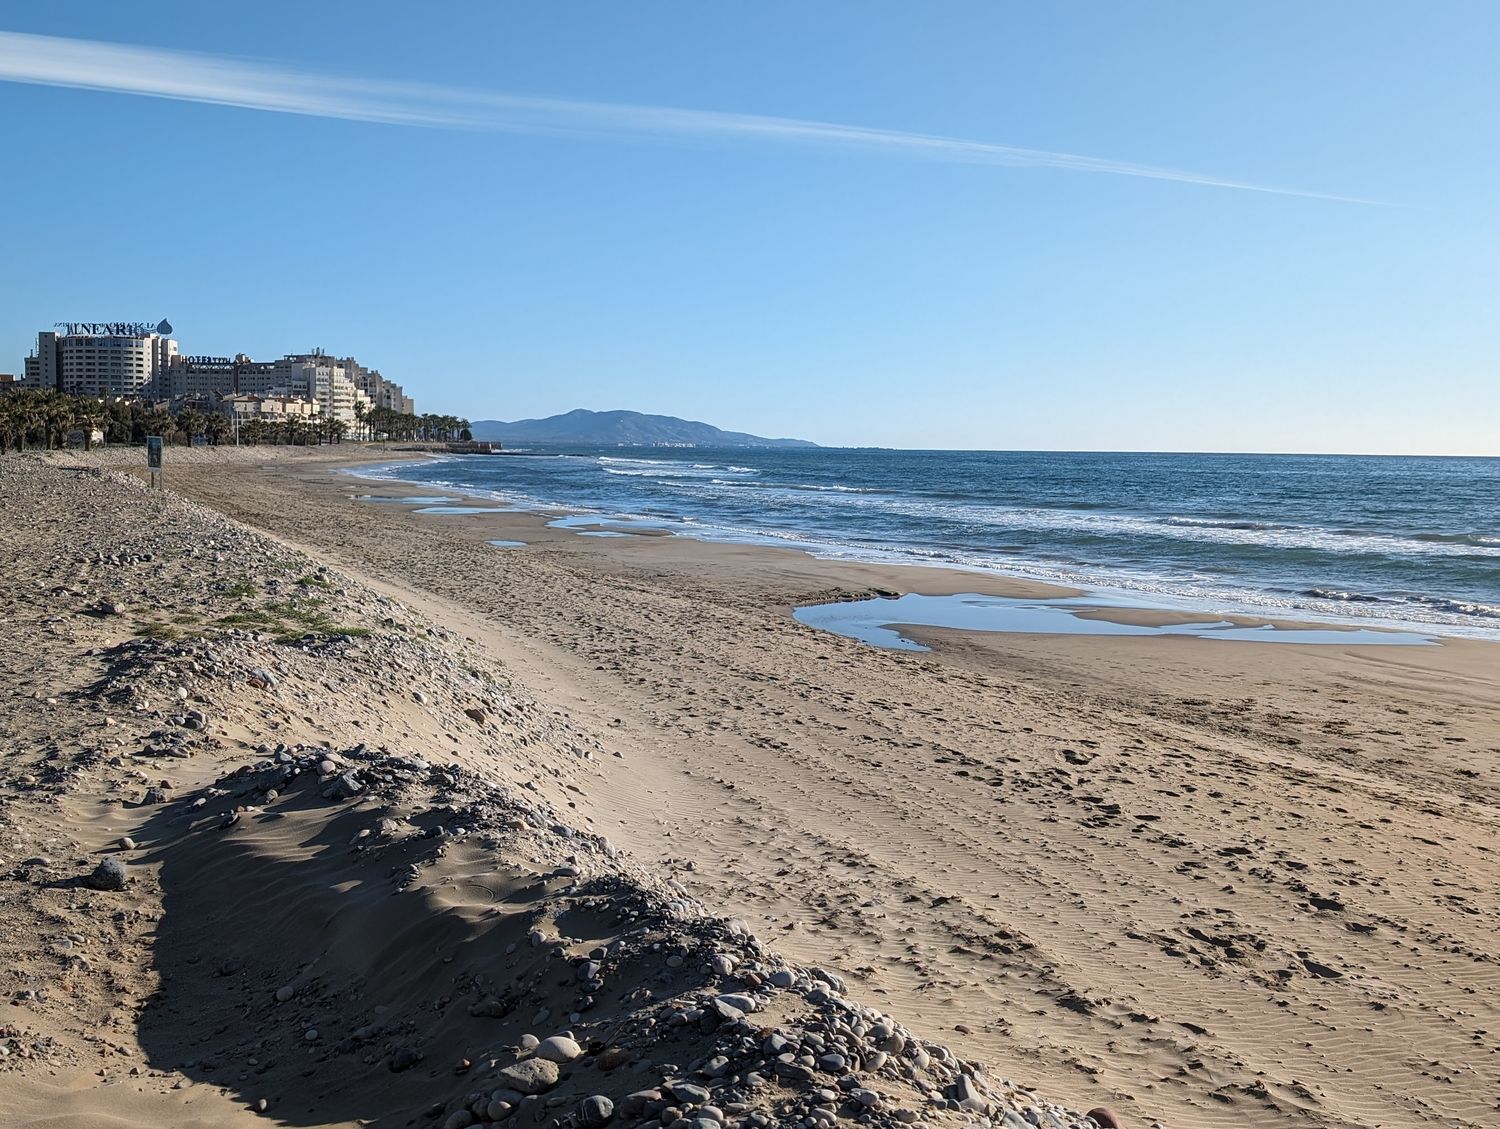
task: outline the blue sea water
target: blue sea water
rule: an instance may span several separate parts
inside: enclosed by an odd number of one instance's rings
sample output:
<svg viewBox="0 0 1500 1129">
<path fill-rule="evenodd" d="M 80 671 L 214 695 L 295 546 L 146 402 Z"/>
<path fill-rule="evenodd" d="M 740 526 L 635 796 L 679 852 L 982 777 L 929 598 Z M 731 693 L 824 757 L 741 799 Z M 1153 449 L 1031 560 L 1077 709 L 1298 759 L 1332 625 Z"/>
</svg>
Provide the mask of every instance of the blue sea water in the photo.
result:
<svg viewBox="0 0 1500 1129">
<path fill-rule="evenodd" d="M 532 508 L 563 508 L 619 518 L 647 519 L 654 527 L 705 538 L 785 544 L 831 557 L 978 569 L 1068 584 L 1153 605 L 1443 629 L 1444 633 L 1500 638 L 1500 459 L 1414 457 L 789 450 L 579 449 L 557 454 L 449 457 L 360 472 Z"/>
</svg>

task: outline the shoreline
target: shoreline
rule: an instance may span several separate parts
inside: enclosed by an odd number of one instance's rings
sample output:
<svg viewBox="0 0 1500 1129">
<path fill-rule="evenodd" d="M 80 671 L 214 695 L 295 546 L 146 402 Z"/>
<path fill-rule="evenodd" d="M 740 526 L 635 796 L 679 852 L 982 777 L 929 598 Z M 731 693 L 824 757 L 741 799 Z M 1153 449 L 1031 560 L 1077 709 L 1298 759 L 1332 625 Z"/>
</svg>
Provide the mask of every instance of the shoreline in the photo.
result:
<svg viewBox="0 0 1500 1129">
<path fill-rule="evenodd" d="M 207 462 L 184 487 L 194 498 L 315 555 L 495 655 L 537 699 L 608 749 L 606 789 L 571 799 L 634 856 L 665 869 L 692 895 L 741 917 L 795 959 L 834 969 L 925 1037 L 962 1037 L 960 1050 L 1079 1108 L 1111 1104 L 1134 1124 L 1313 1127 L 1368 1123 L 1436 1129 L 1486 1115 L 1474 1091 L 1438 1081 L 1476 1067 L 1477 1029 L 1500 1030 L 1487 952 L 1500 907 L 1486 889 L 1500 817 L 1500 679 L 1487 644 L 1459 639 L 1436 648 L 1208 646 L 1192 639 L 943 634 L 941 649 L 925 656 L 877 650 L 791 621 L 791 606 L 935 580 L 936 569 L 893 570 L 679 538 L 579 538 L 533 514 L 417 515 L 404 506 L 358 503 L 331 459 Z M 509 532 L 532 544 L 525 552 L 487 546 Z M 1441 1068 L 1411 1066 L 1410 1047 Z"/>
<path fill-rule="evenodd" d="M 550 503 L 533 504 L 495 497 L 496 492 L 477 487 L 443 486 L 441 491 L 452 496 L 490 501 L 549 518 L 597 516 L 601 526 L 622 530 L 629 536 L 681 537 L 711 544 L 742 545 L 799 554 L 832 564 L 860 564 L 920 572 L 953 573 L 986 579 L 966 588 L 946 578 L 910 583 L 898 591 L 932 596 L 972 594 L 1024 599 L 1089 597 L 1098 601 L 1097 607 L 1076 613 L 1079 620 L 1100 619 L 1128 626 L 1162 626 L 1221 620 L 1239 627 L 1412 634 L 1429 637 L 1438 642 L 1461 639 L 1484 643 L 1500 643 L 1500 627 L 1466 626 L 1350 615 L 1283 614 L 1254 610 L 1233 601 L 1216 607 L 1209 598 L 1167 593 L 1145 593 L 1106 584 L 1082 586 L 1025 577 L 1005 568 L 937 562 L 911 563 L 890 559 L 898 554 L 888 550 L 868 550 L 868 558 L 836 556 L 790 537 L 785 544 L 771 538 L 716 536 L 710 531 L 648 529 L 654 519 L 649 515 L 613 514 Z M 352 478 L 389 488 L 436 489 L 431 482 L 390 476 L 373 477 L 359 471 L 398 469 L 405 461 L 369 464 L 360 461 L 341 469 Z M 892 623 L 901 628 L 964 631 L 921 624 Z M 514 530 L 497 536 L 511 541 Z M 446 462 L 448 457 L 437 455 L 432 458 Z"/>
<path fill-rule="evenodd" d="M 0 460 L 8 521 L 0 533 L 0 665 L 11 693 L 1 698 L 0 800 L 6 929 L 0 939 L 0 1108 L 29 1125 L 198 1127 L 285 1124 L 396 1129 L 425 1117 L 446 1129 L 505 1124 L 671 1124 L 686 1112 L 738 1129 L 763 1129 L 859 1116 L 871 1125 L 996 1126 L 1019 1117 L 1058 1129 L 1086 1129 L 1089 1123 L 857 1001 L 839 975 L 785 960 L 738 922 L 715 915 L 666 873 L 620 852 L 590 814 L 612 774 L 603 745 L 515 687 L 507 670 L 448 630 L 304 554 L 127 476 L 72 476 L 39 460 Z"/>
</svg>

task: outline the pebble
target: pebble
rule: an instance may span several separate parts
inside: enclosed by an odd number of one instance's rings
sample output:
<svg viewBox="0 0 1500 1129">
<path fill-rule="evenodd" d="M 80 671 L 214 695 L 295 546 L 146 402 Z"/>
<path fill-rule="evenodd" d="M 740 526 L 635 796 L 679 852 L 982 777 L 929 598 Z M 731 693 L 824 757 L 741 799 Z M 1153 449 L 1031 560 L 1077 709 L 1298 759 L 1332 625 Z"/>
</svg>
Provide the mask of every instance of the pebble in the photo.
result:
<svg viewBox="0 0 1500 1129">
<path fill-rule="evenodd" d="M 559 1066 L 552 1061 L 536 1057 L 532 1057 L 506 1067 L 497 1072 L 496 1079 L 505 1087 L 526 1095 L 541 1094 L 558 1084 L 561 1076 Z"/>
<path fill-rule="evenodd" d="M 541 1041 L 534 1053 L 539 1058 L 558 1063 L 569 1063 L 582 1056 L 583 1052 L 578 1043 L 570 1037 L 562 1035 L 556 1035 Z"/>
<path fill-rule="evenodd" d="M 675 1099 L 697 1105 L 707 1104 L 710 1098 L 710 1092 L 705 1088 L 692 1083 L 680 1082 L 675 1082 L 668 1085 L 669 1090 Z"/>
<path fill-rule="evenodd" d="M 289 985 L 283 985 L 275 991 L 275 998 L 278 1003 L 284 1003 L 290 1000 L 294 994 L 294 989 Z"/>
<path fill-rule="evenodd" d="M 579 1105 L 579 1116 L 584 1125 L 590 1127 L 602 1126 L 611 1120 L 614 1114 L 614 1103 L 609 1097 L 602 1095 L 594 1095 L 587 1098 Z"/>
</svg>

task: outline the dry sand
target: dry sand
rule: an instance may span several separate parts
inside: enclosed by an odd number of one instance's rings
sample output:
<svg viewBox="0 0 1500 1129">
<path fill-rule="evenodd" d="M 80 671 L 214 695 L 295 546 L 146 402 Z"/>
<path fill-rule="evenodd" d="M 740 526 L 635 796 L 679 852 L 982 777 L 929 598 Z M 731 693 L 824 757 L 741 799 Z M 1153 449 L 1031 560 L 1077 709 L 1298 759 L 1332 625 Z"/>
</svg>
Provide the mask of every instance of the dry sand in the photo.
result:
<svg viewBox="0 0 1500 1129">
<path fill-rule="evenodd" d="M 699 1129 L 827 1126 L 848 1117 L 877 1129 L 973 1124 L 1082 1129 L 1082 1117 L 1040 1099 L 852 997 L 837 973 L 785 961 L 741 923 L 713 915 L 659 868 L 641 866 L 598 831 L 585 806 L 608 787 L 605 747 L 518 687 L 501 666 L 442 627 L 328 567 L 179 498 L 149 492 L 125 477 L 80 474 L 20 458 L 0 461 L 6 522 L 0 528 L 0 661 L 9 691 L 0 701 L 0 900 L 6 927 L 0 934 L 0 1125 L 63 1129 L 251 1124 L 601 1127 L 608 1124 Z"/>
<path fill-rule="evenodd" d="M 527 514 L 427 515 L 350 496 L 410 491 L 349 480 L 326 462 L 243 453 L 200 460 L 178 488 L 218 510 L 302 548 L 465 637 L 475 653 L 499 662 L 581 742 L 599 742 L 598 778 L 569 798 L 578 817 L 718 910 L 739 915 L 789 958 L 842 972 L 852 991 L 935 1039 L 1077 1109 L 1111 1104 L 1134 1126 L 1480 1126 L 1496 1112 L 1500 1015 L 1500 863 L 1495 848 L 1500 787 L 1500 665 L 1490 644 L 1456 641 L 1437 648 L 1306 647 L 1163 638 L 1043 637 L 912 630 L 932 654 L 888 653 L 795 624 L 792 604 L 883 591 L 1037 593 L 1006 582 L 947 572 L 833 564 L 790 552 L 644 537 L 584 539 Z M 493 549 L 491 537 L 529 542 L 526 549 Z"/>
</svg>

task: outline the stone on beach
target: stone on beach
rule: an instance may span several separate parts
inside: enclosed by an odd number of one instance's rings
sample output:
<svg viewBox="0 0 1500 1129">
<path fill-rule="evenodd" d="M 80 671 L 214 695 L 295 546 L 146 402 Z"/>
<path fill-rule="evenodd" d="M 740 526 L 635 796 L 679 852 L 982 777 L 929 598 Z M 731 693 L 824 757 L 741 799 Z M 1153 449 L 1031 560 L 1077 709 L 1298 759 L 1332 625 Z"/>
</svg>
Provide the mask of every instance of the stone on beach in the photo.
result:
<svg viewBox="0 0 1500 1129">
<path fill-rule="evenodd" d="M 582 1049 L 573 1038 L 563 1035 L 555 1035 L 541 1041 L 534 1053 L 539 1058 L 558 1063 L 567 1063 L 579 1058 L 583 1053 Z"/>
<path fill-rule="evenodd" d="M 102 860 L 83 881 L 90 888 L 101 891 L 119 891 L 124 889 L 128 881 L 127 868 L 121 860 L 114 858 Z"/>
<path fill-rule="evenodd" d="M 541 1094 L 557 1085 L 561 1076 L 558 1064 L 547 1059 L 532 1057 L 503 1068 L 495 1076 L 504 1086 L 526 1095 Z"/>
</svg>

